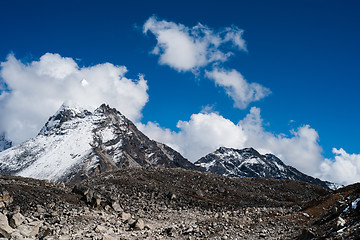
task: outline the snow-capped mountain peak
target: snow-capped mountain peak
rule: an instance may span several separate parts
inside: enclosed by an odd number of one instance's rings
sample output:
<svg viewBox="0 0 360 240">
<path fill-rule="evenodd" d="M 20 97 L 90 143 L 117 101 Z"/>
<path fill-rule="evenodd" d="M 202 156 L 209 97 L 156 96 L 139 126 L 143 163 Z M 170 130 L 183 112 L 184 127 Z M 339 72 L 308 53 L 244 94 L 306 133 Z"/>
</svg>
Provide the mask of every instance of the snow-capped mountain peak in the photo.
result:
<svg viewBox="0 0 360 240">
<path fill-rule="evenodd" d="M 223 147 L 221 147 L 214 152 L 209 154 L 195 162 L 195 165 L 203 168 L 207 171 L 225 176 L 234 177 L 249 177 L 264 178 L 287 179 L 298 180 L 308 182 L 328 188 L 335 188 L 336 186 L 329 182 L 321 181 L 321 180 L 307 175 L 290 166 L 285 165 L 279 158 L 272 154 L 268 154 L 262 155 L 253 148 L 236 149 Z"/>
<path fill-rule="evenodd" d="M 64 105 L 51 117 L 36 137 L 29 140 L 20 145 L 6 150 L 0 153 L 0 174 L 11 174 L 42 179 L 48 179 L 56 181 L 76 181 L 101 172 L 114 170 L 126 166 L 136 167 L 141 166 L 153 166 L 176 167 L 195 169 L 194 165 L 185 159 L 178 153 L 169 147 L 151 140 L 138 130 L 135 125 L 117 110 L 104 104 L 91 112 L 85 109 L 71 107 Z"/>
</svg>

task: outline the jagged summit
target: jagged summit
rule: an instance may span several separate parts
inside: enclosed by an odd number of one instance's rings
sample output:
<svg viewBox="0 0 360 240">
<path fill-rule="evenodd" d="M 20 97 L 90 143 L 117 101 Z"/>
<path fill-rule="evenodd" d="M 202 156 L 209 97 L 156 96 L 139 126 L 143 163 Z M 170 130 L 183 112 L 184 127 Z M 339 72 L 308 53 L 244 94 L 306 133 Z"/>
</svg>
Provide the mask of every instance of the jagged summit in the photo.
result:
<svg viewBox="0 0 360 240">
<path fill-rule="evenodd" d="M 138 130 L 135 125 L 117 110 L 104 104 L 92 112 L 84 109 L 71 107 L 64 105 L 51 117 L 36 137 L 29 140 L 20 145 L 0 153 L 0 173 L 17 175 L 42 179 L 48 179 L 56 181 L 76 181 L 104 171 L 109 171 L 128 166 L 132 167 L 149 166 L 158 166 L 174 168 L 196 169 L 196 167 L 171 148 L 163 144 L 151 140 Z"/>
<path fill-rule="evenodd" d="M 84 118 L 87 116 L 89 116 L 93 114 L 88 110 L 77 107 L 71 107 L 67 104 L 63 104 L 57 112 L 52 116 L 49 119 L 46 123 L 44 127 L 40 130 L 39 134 L 44 135 L 48 135 L 52 133 L 53 129 L 56 133 L 56 130 L 61 129 L 62 124 L 71 120 L 75 118 Z M 106 107 L 105 104 L 104 107 Z"/>
<path fill-rule="evenodd" d="M 327 188 L 334 188 L 338 187 L 329 182 L 322 181 L 302 173 L 293 167 L 285 165 L 279 158 L 272 154 L 268 154 L 262 155 L 253 148 L 236 149 L 224 147 L 220 147 L 220 148 L 195 162 L 195 165 L 203 168 L 207 171 L 226 176 L 233 177 L 249 177 L 264 178 L 285 179 L 289 179 L 303 181 L 318 185 Z"/>
<path fill-rule="evenodd" d="M 236 152 L 241 152 L 242 156 L 245 158 L 251 156 L 251 157 L 258 156 L 256 157 L 261 157 L 261 155 L 258 151 L 251 147 L 247 148 L 240 149 L 242 150 L 232 148 L 224 147 L 220 147 L 214 152 L 218 152 L 220 154 L 227 154 L 231 152 L 238 151 Z"/>
</svg>

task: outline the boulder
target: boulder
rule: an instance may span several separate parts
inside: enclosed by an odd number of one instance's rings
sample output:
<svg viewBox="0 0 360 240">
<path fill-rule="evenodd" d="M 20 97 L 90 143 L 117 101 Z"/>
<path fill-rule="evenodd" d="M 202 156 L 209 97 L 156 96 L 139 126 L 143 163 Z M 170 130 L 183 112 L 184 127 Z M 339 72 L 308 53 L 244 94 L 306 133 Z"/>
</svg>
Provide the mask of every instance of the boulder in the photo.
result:
<svg viewBox="0 0 360 240">
<path fill-rule="evenodd" d="M 140 219 L 138 219 L 133 223 L 130 225 L 130 227 L 136 230 L 143 230 L 145 226 L 144 222 L 143 220 L 139 218 Z"/>
<path fill-rule="evenodd" d="M 127 220 L 131 219 L 131 214 L 123 212 L 121 214 L 121 220 L 124 222 L 129 221 Z"/>
<path fill-rule="evenodd" d="M 0 214 L 0 236 L 7 238 L 9 238 L 11 237 L 11 233 L 15 230 L 9 226 L 8 221 L 8 220 L 5 214 L 1 213 Z"/>
<path fill-rule="evenodd" d="M 81 185 L 75 185 L 73 189 L 72 188 L 72 192 L 78 194 L 82 196 L 86 203 L 90 204 L 93 208 L 97 209 L 100 207 L 101 201 L 102 200 L 101 195 L 97 193 L 91 189 L 85 186 Z"/>
<path fill-rule="evenodd" d="M 14 214 L 11 218 L 9 222 L 11 227 L 14 228 L 15 228 L 24 222 L 25 218 L 21 213 L 18 213 Z"/>
<path fill-rule="evenodd" d="M 35 237 L 39 232 L 39 230 L 43 222 L 41 221 L 34 221 L 27 224 L 23 224 L 17 227 L 17 228 L 24 237 Z"/>
<path fill-rule="evenodd" d="M 112 208 L 117 212 L 122 212 L 123 210 L 120 205 L 117 201 L 116 201 L 112 203 Z"/>
<path fill-rule="evenodd" d="M 96 225 L 95 232 L 101 233 L 103 233 L 107 232 L 107 228 L 105 226 L 99 225 L 97 227 Z"/>
<path fill-rule="evenodd" d="M 26 240 L 24 239 L 28 240 L 32 238 L 26 238 L 22 235 L 21 234 L 18 230 L 15 230 L 11 235 L 11 239 L 14 240 Z"/>
<path fill-rule="evenodd" d="M 13 198 L 9 193 L 7 190 L 3 190 L 0 194 L 0 208 L 2 208 L 8 206 L 13 202 Z"/>
</svg>

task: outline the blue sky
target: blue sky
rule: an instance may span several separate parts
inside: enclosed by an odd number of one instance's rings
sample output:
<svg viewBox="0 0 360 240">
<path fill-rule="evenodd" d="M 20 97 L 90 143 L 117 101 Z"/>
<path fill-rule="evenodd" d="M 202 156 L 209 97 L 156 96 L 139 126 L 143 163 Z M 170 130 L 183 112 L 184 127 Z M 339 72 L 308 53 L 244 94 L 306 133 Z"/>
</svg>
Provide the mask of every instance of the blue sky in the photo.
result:
<svg viewBox="0 0 360 240">
<path fill-rule="evenodd" d="M 290 131 L 308 125 L 318 133 L 322 157 L 334 160 L 333 148 L 343 148 L 348 154 L 356 154 L 360 152 L 358 143 L 360 111 L 358 105 L 360 101 L 360 78 L 359 44 L 360 40 L 360 4 L 355 1 L 223 1 L 183 1 L 176 3 L 169 1 L 49 1 L 8 1 L 2 3 L 1 14 L 0 61 L 5 62 L 9 54 L 13 54 L 17 60 L 25 64 L 37 61 L 46 53 L 54 53 L 74 59 L 80 68 L 107 62 L 117 65 L 126 66 L 128 70 L 127 78 L 137 79 L 139 73 L 143 74 L 148 86 L 148 101 L 141 110 L 142 118 L 138 119 L 141 123 L 155 122 L 162 128 L 178 132 L 177 121 L 189 121 L 191 116 L 200 112 L 207 106 L 211 106 L 212 111 L 236 124 L 247 116 L 252 107 L 260 108 L 264 131 L 275 136 L 284 134 L 290 136 Z M 271 90 L 271 94 L 241 109 L 234 107 L 234 101 L 221 86 L 216 86 L 213 81 L 205 76 L 205 71 L 211 71 L 215 65 L 209 64 L 200 68 L 199 73 L 195 74 L 190 71 L 179 71 L 168 64 L 159 64 L 160 55 L 150 54 L 158 42 L 152 31 L 143 34 L 144 23 L 152 16 L 156 16 L 159 21 L 163 20 L 191 28 L 200 23 L 215 31 L 234 26 L 244 30 L 242 37 L 246 43 L 246 51 L 239 50 L 226 46 L 234 54 L 223 62 L 219 63 L 222 69 L 239 71 L 248 83 L 256 83 Z"/>
</svg>

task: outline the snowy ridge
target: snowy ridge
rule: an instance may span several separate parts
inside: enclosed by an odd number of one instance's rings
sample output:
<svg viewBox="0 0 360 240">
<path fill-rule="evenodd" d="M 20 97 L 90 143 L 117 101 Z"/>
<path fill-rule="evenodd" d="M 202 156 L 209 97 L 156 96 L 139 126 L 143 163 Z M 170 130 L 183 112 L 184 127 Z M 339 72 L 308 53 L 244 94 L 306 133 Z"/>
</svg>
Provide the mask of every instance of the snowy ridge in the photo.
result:
<svg viewBox="0 0 360 240">
<path fill-rule="evenodd" d="M 322 186 L 322 187 L 334 189 L 338 187 L 337 185 L 329 182 L 325 182 L 302 173 L 293 167 L 285 165 L 279 158 L 272 154 L 268 154 L 262 155 L 253 148 L 246 148 L 241 150 L 223 147 L 221 147 L 214 152 L 209 154 L 195 162 L 195 165 L 204 169 L 207 171 L 221 175 L 231 177 L 249 177 L 264 178 L 287 179 L 303 181 Z"/>
<path fill-rule="evenodd" d="M 48 121 L 36 137 L 29 140 L 18 146 L 0 152 L 0 173 L 57 181 L 78 181 L 98 173 L 115 170 L 122 167 L 129 166 L 133 167 L 158 165 L 165 167 L 179 167 L 193 169 L 197 168 L 169 147 L 151 140 L 139 131 L 134 124 L 119 112 L 106 105 L 101 106 L 92 112 L 79 108 L 72 108 L 64 104 Z"/>
</svg>

